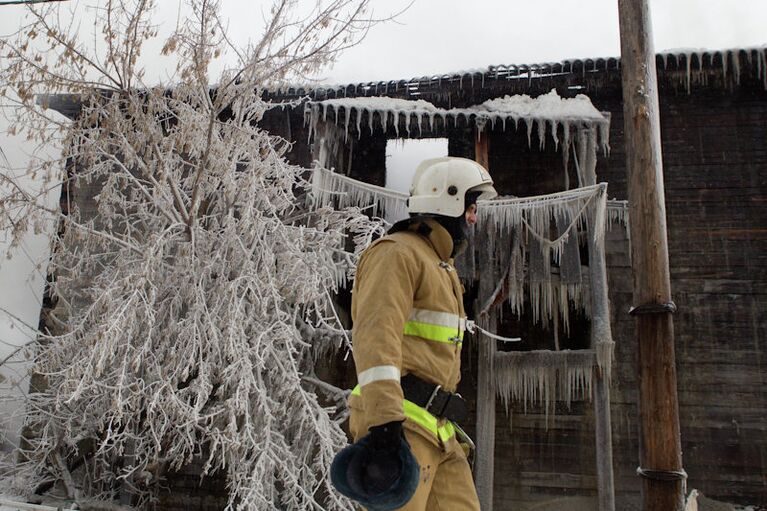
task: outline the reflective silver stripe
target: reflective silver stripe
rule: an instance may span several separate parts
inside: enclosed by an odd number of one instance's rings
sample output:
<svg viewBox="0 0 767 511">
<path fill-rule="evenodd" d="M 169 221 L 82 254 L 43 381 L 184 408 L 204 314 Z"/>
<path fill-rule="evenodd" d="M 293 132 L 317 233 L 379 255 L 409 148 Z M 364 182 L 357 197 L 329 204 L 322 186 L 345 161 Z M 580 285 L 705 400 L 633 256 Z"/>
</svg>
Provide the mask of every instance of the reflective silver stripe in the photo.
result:
<svg viewBox="0 0 767 511">
<path fill-rule="evenodd" d="M 459 328 L 461 332 L 465 330 L 465 319 L 455 314 L 447 312 L 441 312 L 414 308 L 410 314 L 409 321 L 434 325 L 452 328 Z"/>
<path fill-rule="evenodd" d="M 376 366 L 368 369 L 358 374 L 358 383 L 360 387 L 364 386 L 369 383 L 382 380 L 391 380 L 400 381 L 400 370 L 395 366 L 387 365 L 385 366 Z"/>
</svg>

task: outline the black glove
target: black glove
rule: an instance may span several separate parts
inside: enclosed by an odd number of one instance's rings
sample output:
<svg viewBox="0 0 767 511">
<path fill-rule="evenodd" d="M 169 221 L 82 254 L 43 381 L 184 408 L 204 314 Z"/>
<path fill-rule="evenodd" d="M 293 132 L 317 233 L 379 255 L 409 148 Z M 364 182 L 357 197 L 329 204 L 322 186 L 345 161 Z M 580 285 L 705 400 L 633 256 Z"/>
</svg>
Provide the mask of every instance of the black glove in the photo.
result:
<svg viewBox="0 0 767 511">
<path fill-rule="evenodd" d="M 403 469 L 400 453 L 402 438 L 402 423 L 396 421 L 369 428 L 369 441 L 363 450 L 351 460 L 348 469 L 350 473 L 350 484 L 361 483 L 362 487 L 358 489 L 370 495 L 382 493 L 390 488 L 400 476 Z"/>
<path fill-rule="evenodd" d="M 370 437 L 370 441 L 371 447 L 377 451 L 392 452 L 398 452 L 400 448 L 402 435 L 402 422 L 394 421 L 382 425 L 369 427 Z"/>
<path fill-rule="evenodd" d="M 382 425 L 369 428 L 370 436 L 371 457 L 363 474 L 363 484 L 370 493 L 380 493 L 390 488 L 400 475 L 402 468 L 400 453 L 402 433 L 402 422 L 391 422 Z"/>
</svg>

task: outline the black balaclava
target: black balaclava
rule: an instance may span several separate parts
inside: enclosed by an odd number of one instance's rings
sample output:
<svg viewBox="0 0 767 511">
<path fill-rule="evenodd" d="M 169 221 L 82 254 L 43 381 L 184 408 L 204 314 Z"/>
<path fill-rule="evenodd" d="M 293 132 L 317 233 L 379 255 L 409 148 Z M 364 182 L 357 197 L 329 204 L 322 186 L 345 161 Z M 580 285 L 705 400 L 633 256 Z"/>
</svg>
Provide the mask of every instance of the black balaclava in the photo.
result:
<svg viewBox="0 0 767 511">
<path fill-rule="evenodd" d="M 450 235 L 453 241 L 453 249 L 451 257 L 455 257 L 463 252 L 468 247 L 468 239 L 470 231 L 470 227 L 466 221 L 465 214 L 469 207 L 475 204 L 482 192 L 474 192 L 470 191 L 465 193 L 464 209 L 463 213 L 457 217 L 450 217 L 438 215 L 434 217 L 436 221 L 446 229 Z"/>
</svg>

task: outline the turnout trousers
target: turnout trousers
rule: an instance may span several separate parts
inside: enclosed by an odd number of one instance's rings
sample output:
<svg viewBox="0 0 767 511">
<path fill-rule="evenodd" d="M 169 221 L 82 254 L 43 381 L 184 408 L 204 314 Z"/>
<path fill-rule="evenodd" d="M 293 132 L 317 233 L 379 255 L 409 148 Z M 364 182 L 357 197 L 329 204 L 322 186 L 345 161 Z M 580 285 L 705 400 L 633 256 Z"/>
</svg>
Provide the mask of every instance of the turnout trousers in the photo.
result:
<svg viewBox="0 0 767 511">
<path fill-rule="evenodd" d="M 410 501 L 400 511 L 481 511 L 470 467 L 463 449 L 454 435 L 439 446 L 409 425 L 409 421 L 406 421 L 403 429 L 412 451 L 420 466 L 420 479 L 416 492 Z M 368 432 L 360 430 L 360 410 L 352 409 L 350 428 L 356 442 Z"/>
</svg>

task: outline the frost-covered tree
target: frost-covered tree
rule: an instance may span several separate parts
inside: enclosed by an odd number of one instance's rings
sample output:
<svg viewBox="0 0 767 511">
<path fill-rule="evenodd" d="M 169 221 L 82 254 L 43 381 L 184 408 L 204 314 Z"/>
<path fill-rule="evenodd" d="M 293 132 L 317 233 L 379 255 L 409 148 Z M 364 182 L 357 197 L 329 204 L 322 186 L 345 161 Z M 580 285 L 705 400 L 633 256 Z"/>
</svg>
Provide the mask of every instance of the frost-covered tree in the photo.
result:
<svg viewBox="0 0 767 511">
<path fill-rule="evenodd" d="M 16 36 L 2 41 L 2 90 L 4 101 L 16 105 L 12 128 L 40 146 L 60 145 L 62 159 L 36 161 L 29 172 L 50 178 L 50 187 L 63 183 L 66 198 L 95 192 L 92 211 L 74 202 L 60 211 L 20 188 L 5 173 L 0 208 L 0 227 L 20 237 L 26 230 L 52 218 L 59 222 L 49 273 L 55 276 L 50 292 L 58 301 L 35 348 L 35 372 L 45 383 L 28 396 L 27 438 L 18 462 L 9 473 L 17 491 L 29 492 L 56 483 L 83 509 L 113 509 L 129 495 L 132 508 L 150 507 L 168 471 L 201 461 L 204 474 L 226 473 L 231 509 L 346 509 L 350 505 L 331 489 L 327 472 L 333 455 L 346 441 L 334 408 L 318 397 L 318 390 L 333 390 L 312 375 L 317 354 L 343 344 L 343 334 L 332 305 L 332 295 L 355 259 L 344 250 L 349 232 L 362 239 L 381 226 L 354 210 L 302 208 L 306 171 L 285 161 L 289 143 L 260 129 L 257 123 L 274 104 L 264 101 L 262 92 L 312 75 L 360 38 L 370 26 L 366 0 L 315 0 L 307 6 L 294 0 L 278 0 L 265 15 L 261 38 L 241 49 L 230 40 L 216 0 L 191 0 L 183 7 L 176 29 L 166 38 L 154 24 L 152 0 L 104 0 L 91 5 L 47 4 L 30 8 L 28 20 Z M 160 85 L 145 81 L 143 58 L 157 37 L 163 37 L 162 53 L 176 64 L 171 79 Z M 47 109 L 39 94 L 73 94 L 82 109 L 76 121 L 64 122 Z M 89 35 L 81 16 L 95 19 Z M 233 65 L 221 67 L 223 56 Z"/>
</svg>

